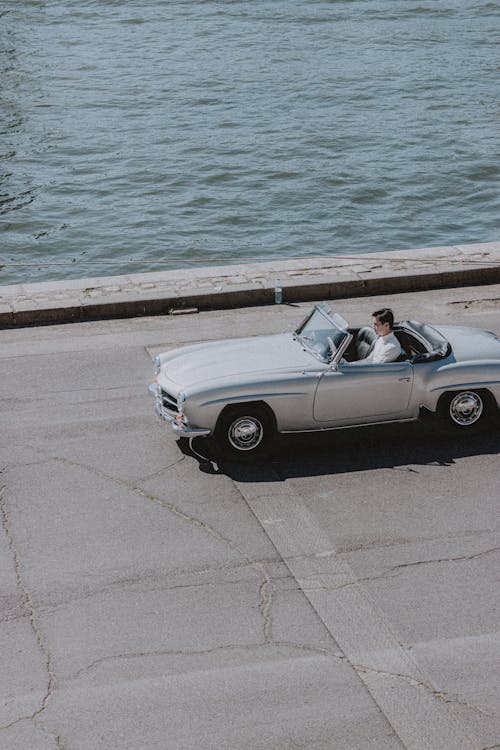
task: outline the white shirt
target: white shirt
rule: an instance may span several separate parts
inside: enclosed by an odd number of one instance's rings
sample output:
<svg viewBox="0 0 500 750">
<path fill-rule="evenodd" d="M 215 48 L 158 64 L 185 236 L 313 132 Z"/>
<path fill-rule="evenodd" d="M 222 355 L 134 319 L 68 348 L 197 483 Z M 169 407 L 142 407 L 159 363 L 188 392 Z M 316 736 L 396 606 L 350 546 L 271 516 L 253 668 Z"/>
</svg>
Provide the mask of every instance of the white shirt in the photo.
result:
<svg viewBox="0 0 500 750">
<path fill-rule="evenodd" d="M 376 341 L 373 349 L 367 357 L 359 361 L 360 363 L 369 362 L 375 363 L 394 362 L 402 352 L 401 346 L 397 338 L 393 332 L 392 332 L 384 336 L 379 336 Z"/>
</svg>

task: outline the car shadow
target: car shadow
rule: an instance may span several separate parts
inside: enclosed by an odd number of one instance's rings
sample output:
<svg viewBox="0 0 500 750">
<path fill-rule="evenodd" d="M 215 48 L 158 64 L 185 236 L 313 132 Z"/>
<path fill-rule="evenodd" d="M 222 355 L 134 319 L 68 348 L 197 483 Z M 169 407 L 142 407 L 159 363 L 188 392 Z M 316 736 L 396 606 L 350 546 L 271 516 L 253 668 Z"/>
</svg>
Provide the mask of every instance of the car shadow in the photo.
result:
<svg viewBox="0 0 500 750">
<path fill-rule="evenodd" d="M 273 455 L 270 459 L 251 462 L 222 460 L 211 454 L 204 445 L 203 439 L 195 439 L 190 446 L 184 445 L 181 449 L 184 453 L 192 455 L 199 462 L 201 471 L 213 474 L 224 474 L 238 482 L 281 481 L 291 478 L 359 472 L 386 468 L 416 471 L 418 466 L 451 466 L 460 458 L 482 455 L 494 455 L 500 453 L 500 430 L 494 427 L 481 434 L 449 436 L 437 433 L 424 424 L 414 422 L 402 424 L 380 425 L 314 433 L 279 435 L 275 441 Z"/>
</svg>

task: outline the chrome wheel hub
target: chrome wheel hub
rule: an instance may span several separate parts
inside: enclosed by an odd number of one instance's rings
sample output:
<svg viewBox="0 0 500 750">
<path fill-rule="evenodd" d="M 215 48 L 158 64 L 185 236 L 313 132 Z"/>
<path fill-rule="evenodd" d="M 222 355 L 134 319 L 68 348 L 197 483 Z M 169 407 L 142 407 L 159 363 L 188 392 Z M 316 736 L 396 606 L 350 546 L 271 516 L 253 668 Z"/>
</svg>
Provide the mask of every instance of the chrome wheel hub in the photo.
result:
<svg viewBox="0 0 500 750">
<path fill-rule="evenodd" d="M 482 400 L 478 394 L 473 392 L 462 392 L 453 398 L 450 404 L 450 415 L 452 420 L 457 424 L 461 426 L 466 426 L 474 424 L 480 417 L 483 411 L 483 404 Z"/>
<path fill-rule="evenodd" d="M 240 451 L 252 450 L 258 446 L 262 440 L 263 436 L 263 429 L 262 425 L 258 419 L 254 417 L 238 417 L 230 426 L 228 432 L 228 438 L 231 445 L 236 449 Z"/>
</svg>

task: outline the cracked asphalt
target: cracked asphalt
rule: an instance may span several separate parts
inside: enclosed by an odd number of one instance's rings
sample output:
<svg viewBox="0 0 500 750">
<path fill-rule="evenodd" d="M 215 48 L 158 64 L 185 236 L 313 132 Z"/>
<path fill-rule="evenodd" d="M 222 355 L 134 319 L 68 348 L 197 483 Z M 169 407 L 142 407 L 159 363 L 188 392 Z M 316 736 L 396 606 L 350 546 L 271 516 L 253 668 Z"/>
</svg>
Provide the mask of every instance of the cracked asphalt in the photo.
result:
<svg viewBox="0 0 500 750">
<path fill-rule="evenodd" d="M 310 305 L 301 304 L 0 331 L 0 644 L 0 749 L 5 750 L 365 750 L 447 750 L 500 748 L 499 539 L 498 521 L 500 428 L 472 438 L 440 436 L 420 424 L 405 424 L 279 438 L 275 458 L 254 466 L 203 462 L 203 440 L 194 441 L 192 453 L 155 417 L 147 389 L 155 353 L 184 343 L 291 329 Z M 398 316 L 483 327 L 500 332 L 500 285 L 338 301 L 334 307 L 353 324 L 363 324 L 381 303 L 391 305 Z"/>
</svg>

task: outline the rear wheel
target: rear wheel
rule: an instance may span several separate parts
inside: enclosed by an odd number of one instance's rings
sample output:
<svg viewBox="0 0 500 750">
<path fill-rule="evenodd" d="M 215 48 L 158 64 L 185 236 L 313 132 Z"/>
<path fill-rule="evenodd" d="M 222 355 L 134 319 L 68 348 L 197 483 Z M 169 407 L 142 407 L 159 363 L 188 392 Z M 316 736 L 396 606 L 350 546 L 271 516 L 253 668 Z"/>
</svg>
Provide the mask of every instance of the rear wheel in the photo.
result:
<svg viewBox="0 0 500 750">
<path fill-rule="evenodd" d="M 473 390 L 465 390 L 443 394 L 438 404 L 437 414 L 440 425 L 448 432 L 476 432 L 484 428 L 493 415 L 494 407 L 493 399 L 489 391 Z"/>
<path fill-rule="evenodd" d="M 240 405 L 226 408 L 219 417 L 214 435 L 215 448 L 223 455 L 230 458 L 241 460 L 267 456 L 270 452 L 273 435 L 276 430 L 273 415 L 269 407 L 250 404 L 246 405 Z"/>
</svg>

